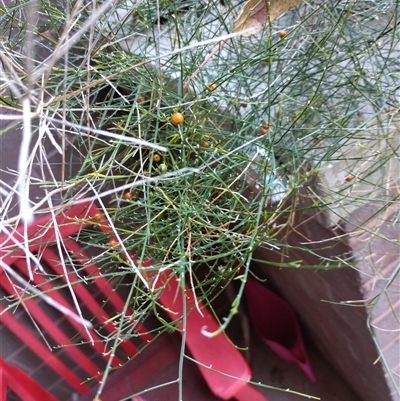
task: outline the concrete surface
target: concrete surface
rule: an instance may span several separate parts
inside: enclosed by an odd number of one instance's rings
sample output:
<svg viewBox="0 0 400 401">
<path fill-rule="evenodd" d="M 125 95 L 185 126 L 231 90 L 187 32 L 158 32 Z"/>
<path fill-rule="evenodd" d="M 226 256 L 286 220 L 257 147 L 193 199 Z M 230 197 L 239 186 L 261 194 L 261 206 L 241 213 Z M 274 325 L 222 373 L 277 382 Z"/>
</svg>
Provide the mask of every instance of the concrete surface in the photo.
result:
<svg viewBox="0 0 400 401">
<path fill-rule="evenodd" d="M 393 401 L 400 398 L 400 290 L 400 224 L 399 187 L 394 187 L 387 196 L 381 196 L 387 199 L 388 207 L 382 210 L 376 202 L 370 202 L 362 208 L 354 211 L 345 226 L 350 235 L 349 241 L 355 255 L 355 262 L 354 267 L 359 275 L 361 292 L 368 311 L 368 326 L 373 331 L 376 344 L 379 351 L 380 358 L 385 366 L 385 373 Z"/>
</svg>

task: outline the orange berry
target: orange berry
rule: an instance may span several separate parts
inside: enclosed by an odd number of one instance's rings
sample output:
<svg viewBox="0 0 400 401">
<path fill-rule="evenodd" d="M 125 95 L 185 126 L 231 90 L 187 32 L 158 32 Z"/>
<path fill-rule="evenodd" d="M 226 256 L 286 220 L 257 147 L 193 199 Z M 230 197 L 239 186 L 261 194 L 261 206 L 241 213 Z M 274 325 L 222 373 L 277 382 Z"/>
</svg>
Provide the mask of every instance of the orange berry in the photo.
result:
<svg viewBox="0 0 400 401">
<path fill-rule="evenodd" d="M 115 237 L 113 237 L 109 239 L 108 244 L 111 248 L 116 248 L 120 246 L 120 244 L 117 238 Z"/>
<path fill-rule="evenodd" d="M 208 86 L 208 91 L 211 92 L 215 91 L 218 87 L 219 86 L 215 83 L 210 83 Z"/>
<path fill-rule="evenodd" d="M 138 103 L 142 103 L 146 101 L 144 100 L 146 100 L 144 96 L 138 96 L 137 101 Z"/>
<path fill-rule="evenodd" d="M 123 196 L 125 198 L 123 199 L 130 200 L 134 197 L 133 196 L 132 192 L 125 192 Z"/>
<path fill-rule="evenodd" d="M 241 107 L 245 108 L 249 105 L 245 102 L 243 102 L 242 104 L 241 102 Z"/>
<path fill-rule="evenodd" d="M 278 32 L 279 38 L 281 38 L 281 39 L 287 36 L 287 32 L 286 30 L 282 30 Z"/>
<path fill-rule="evenodd" d="M 268 132 L 268 128 L 264 126 L 263 125 L 260 129 L 260 134 L 262 135 L 266 135 Z"/>
<path fill-rule="evenodd" d="M 184 118 L 183 114 L 179 112 L 176 112 L 172 114 L 171 119 L 171 123 L 174 125 L 179 125 L 183 123 L 184 122 Z"/>
<path fill-rule="evenodd" d="M 211 146 L 210 142 L 206 141 L 203 142 L 203 147 L 208 148 Z"/>
<path fill-rule="evenodd" d="M 348 182 L 352 181 L 354 178 L 355 177 L 351 174 L 349 174 L 345 177 L 345 181 Z"/>
<path fill-rule="evenodd" d="M 162 158 L 160 154 L 156 153 L 153 155 L 153 160 L 155 163 L 159 163 L 160 162 Z"/>
</svg>

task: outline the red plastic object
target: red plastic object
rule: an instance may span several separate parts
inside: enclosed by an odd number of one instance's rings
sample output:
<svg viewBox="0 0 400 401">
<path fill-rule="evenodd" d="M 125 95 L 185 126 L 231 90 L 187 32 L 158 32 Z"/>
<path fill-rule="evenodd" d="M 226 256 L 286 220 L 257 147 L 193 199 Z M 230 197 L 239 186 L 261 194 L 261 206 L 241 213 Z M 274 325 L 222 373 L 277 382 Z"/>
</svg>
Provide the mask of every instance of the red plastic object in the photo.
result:
<svg viewBox="0 0 400 401">
<path fill-rule="evenodd" d="M 181 284 L 177 279 L 172 278 L 169 269 L 158 274 L 152 284 L 154 288 L 164 287 L 159 300 L 164 306 L 172 320 L 180 320 L 176 326 L 186 332 L 185 341 L 193 357 L 199 364 L 199 368 L 210 389 L 220 398 L 227 400 L 233 397 L 240 401 L 267 401 L 266 397 L 247 383 L 251 377 L 251 372 L 249 367 L 242 355 L 229 341 L 223 333 L 210 337 L 204 335 L 202 331 L 216 332 L 220 327 L 208 309 L 201 302 L 196 305 L 194 293 L 185 285 L 183 293 Z M 186 309 L 186 321 L 183 320 Z"/>
<path fill-rule="evenodd" d="M 60 284 L 48 279 L 53 273 L 66 283 L 66 275 L 70 282 L 74 283 L 74 293 L 80 305 L 84 305 L 90 313 L 88 319 L 100 326 L 109 334 L 115 333 L 115 327 L 111 322 L 110 317 L 98 301 L 78 279 L 77 274 L 74 270 L 61 262 L 61 257 L 49 247 L 55 244 L 57 237 L 63 239 L 64 248 L 80 267 L 79 275 L 92 278 L 103 300 L 112 304 L 117 311 L 124 310 L 125 302 L 102 275 L 97 266 L 92 263 L 91 259 L 71 237 L 77 234 L 83 227 L 93 224 L 93 217 L 100 212 L 94 205 L 86 203 L 71 207 L 66 213 L 58 216 L 54 225 L 51 216 L 42 217 L 26 228 L 30 252 L 38 256 L 40 262 L 52 270 L 49 276 L 35 272 L 30 281 L 28 266 L 24 250 L 18 247 L 17 243 L 24 243 L 24 227 L 20 227 L 12 232 L 13 240 L 10 235 L 0 236 L 0 257 L 2 262 L 13 268 L 22 277 L 32 285 L 38 288 L 73 314 L 77 313 L 73 304 L 66 298 L 65 293 L 56 289 Z M 84 351 L 71 340 L 71 335 L 65 333 L 53 319 L 43 310 L 43 304 L 38 297 L 30 297 L 29 293 L 22 291 L 19 283 L 11 281 L 9 277 L 4 277 L 4 270 L 0 270 L 0 285 L 12 298 L 22 300 L 25 307 L 38 325 L 55 344 L 62 345 L 64 351 L 86 371 L 86 377 L 93 377 L 100 381 L 103 375 L 99 374 L 100 369 Z M 72 387 L 76 391 L 82 394 L 91 389 L 64 362 L 58 359 L 30 329 L 19 322 L 11 311 L 0 305 L 0 322 L 5 326 Z M 85 328 L 83 324 L 67 315 L 65 315 L 71 325 L 93 348 L 97 355 L 107 362 L 111 357 L 111 347 L 105 344 L 94 329 Z M 127 357 L 133 356 L 138 350 L 132 342 L 122 340 L 119 345 Z M 116 367 L 124 361 L 114 354 L 110 362 L 111 366 Z M 126 320 L 132 314 L 127 309 Z M 145 340 L 149 340 L 149 335 L 144 333 Z M 97 225 L 103 225 L 100 220 Z M 104 231 L 109 231 L 103 226 Z M 35 267 L 33 262 L 30 267 Z M 144 331 L 143 326 L 139 330 Z"/>
<path fill-rule="evenodd" d="M 87 289 L 78 279 L 77 272 L 61 262 L 61 257 L 49 247 L 61 241 L 65 250 L 69 253 L 80 267 L 79 275 L 91 278 L 104 298 L 118 311 L 126 310 L 125 303 L 78 244 L 73 238 L 83 227 L 94 224 L 103 231 L 108 233 L 112 231 L 107 222 L 94 204 L 86 202 L 72 207 L 63 214 L 56 216 L 54 223 L 51 215 L 44 216 L 28 226 L 26 231 L 21 227 L 12 232 L 13 239 L 8 235 L 0 236 L 0 259 L 6 264 L 13 267 L 26 281 L 30 281 L 28 265 L 24 249 L 20 249 L 17 245 L 29 241 L 29 251 L 39 256 L 40 260 L 48 266 L 56 276 L 74 282 L 74 293 L 79 303 L 85 305 L 92 315 L 88 319 L 96 319 L 109 334 L 113 333 L 115 328 L 110 322 L 110 317 Z M 241 401 L 266 401 L 268 399 L 247 383 L 251 375 L 250 369 L 240 353 L 223 334 L 210 338 L 204 336 L 201 331 L 205 325 L 208 331 L 218 330 L 218 325 L 209 311 L 201 304 L 202 316 L 194 307 L 194 298 L 188 289 L 183 293 L 177 281 L 164 271 L 158 278 L 158 285 L 165 286 L 161 299 L 164 306 L 171 309 L 171 318 L 175 319 L 183 314 L 183 297 L 185 296 L 186 308 L 192 311 L 187 315 L 186 334 L 186 342 L 194 358 L 201 364 L 212 367 L 215 371 L 199 365 L 200 370 L 210 388 L 215 394 L 224 399 L 234 397 Z M 41 359 L 81 394 L 89 390 L 88 386 L 33 335 L 30 330 L 18 321 L 8 309 L 0 308 L 0 321 L 27 345 Z M 24 306 L 39 325 L 58 345 L 74 345 L 70 338 L 45 312 L 36 297 L 32 298 L 22 291 L 18 283 L 13 283 L 0 270 L 0 284 L 9 295 L 24 301 Z M 50 297 L 72 313 L 76 313 L 74 307 L 46 277 L 36 272 L 32 276 L 31 284 L 46 292 Z M 93 348 L 103 358 L 108 361 L 111 350 L 100 339 L 95 331 L 66 315 L 72 325 L 88 342 L 92 342 Z M 91 377 L 96 377 L 99 382 L 102 378 L 98 368 L 80 348 L 75 346 L 67 346 L 63 348 Z M 122 341 L 120 346 L 129 357 L 136 353 L 136 348 L 130 341 Z M 138 326 L 137 330 L 145 342 L 152 338 L 143 326 Z M 112 366 L 116 366 L 122 361 L 114 355 L 111 361 Z M 127 309 L 126 319 L 132 316 Z M 32 394 L 31 401 L 37 401 Z M 227 376 L 218 372 L 220 371 L 233 377 Z"/>
<path fill-rule="evenodd" d="M 286 361 L 297 363 L 313 383 L 317 380 L 310 364 L 303 342 L 301 331 L 294 310 L 286 301 L 254 279 L 249 277 L 245 287 L 245 291 L 249 309 L 250 317 L 257 333 L 268 346 L 279 356 Z"/>
<path fill-rule="evenodd" d="M 9 365 L 0 357 L 0 400 L 5 401 L 8 387 L 15 393 L 24 401 L 58 401 L 53 395 L 48 392 L 29 376 L 17 367 Z"/>
</svg>

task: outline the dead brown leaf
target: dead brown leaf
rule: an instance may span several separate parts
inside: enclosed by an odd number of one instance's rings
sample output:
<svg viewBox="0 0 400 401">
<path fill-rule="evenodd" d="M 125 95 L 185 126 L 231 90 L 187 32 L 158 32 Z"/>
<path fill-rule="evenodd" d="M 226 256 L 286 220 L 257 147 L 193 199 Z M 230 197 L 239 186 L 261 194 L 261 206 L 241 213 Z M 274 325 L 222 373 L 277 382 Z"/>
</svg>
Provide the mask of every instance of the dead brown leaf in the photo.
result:
<svg viewBox="0 0 400 401">
<path fill-rule="evenodd" d="M 234 32 L 250 29 L 250 31 L 244 34 L 244 36 L 250 36 L 260 31 L 269 19 L 271 22 L 290 9 L 302 3 L 302 0 L 248 0 L 239 15 L 234 24 L 233 31 Z"/>
</svg>

